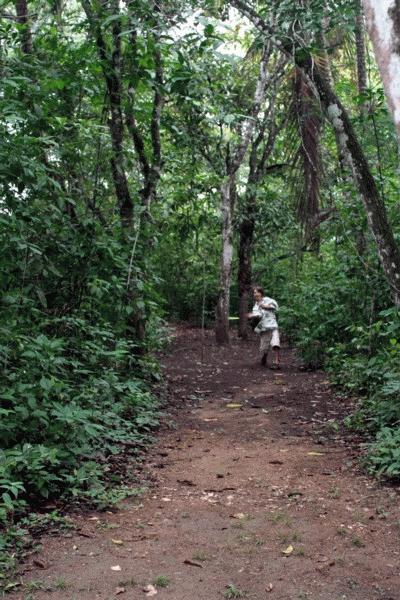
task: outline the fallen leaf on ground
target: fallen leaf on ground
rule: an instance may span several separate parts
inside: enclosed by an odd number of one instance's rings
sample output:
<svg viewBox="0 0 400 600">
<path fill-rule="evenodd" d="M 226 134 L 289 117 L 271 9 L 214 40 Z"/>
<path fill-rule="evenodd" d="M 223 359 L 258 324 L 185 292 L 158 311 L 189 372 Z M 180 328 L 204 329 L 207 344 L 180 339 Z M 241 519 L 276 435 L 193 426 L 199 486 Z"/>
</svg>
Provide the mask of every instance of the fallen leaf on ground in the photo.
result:
<svg viewBox="0 0 400 600">
<path fill-rule="evenodd" d="M 145 595 L 149 597 L 154 596 L 158 593 L 156 588 L 153 585 L 149 584 L 143 588 L 143 591 L 147 594 Z"/>
<path fill-rule="evenodd" d="M 236 513 L 229 516 L 232 518 L 239 519 L 243 519 L 247 516 L 243 513 Z"/>
<path fill-rule="evenodd" d="M 242 406 L 242 404 L 234 403 L 229 403 L 225 405 L 227 409 L 228 408 L 233 409 L 241 408 Z"/>
<path fill-rule="evenodd" d="M 39 559 L 34 559 L 33 562 L 34 565 L 42 569 L 43 569 L 47 568 L 47 564 L 43 561 Z"/>
<path fill-rule="evenodd" d="M 192 480 L 186 479 L 177 479 L 177 482 L 181 484 L 181 485 L 192 486 L 196 486 L 196 485 Z"/>
<path fill-rule="evenodd" d="M 203 565 L 201 563 L 194 561 L 190 559 L 185 559 L 183 562 L 188 565 L 195 566 L 201 568 L 203 568 Z"/>
<path fill-rule="evenodd" d="M 111 570 L 116 571 L 120 571 L 122 570 L 120 566 L 121 565 L 114 565 L 116 566 L 111 566 Z"/>
<path fill-rule="evenodd" d="M 307 453 L 310 456 L 324 456 L 324 453 L 312 451 Z"/>
<path fill-rule="evenodd" d="M 112 543 L 113 543 L 117 545 L 122 545 L 124 544 L 123 540 L 117 539 L 112 539 Z"/>
<path fill-rule="evenodd" d="M 267 593 L 268 592 L 272 592 L 273 588 L 273 584 L 271 583 L 269 583 L 266 588 Z"/>
<path fill-rule="evenodd" d="M 115 594 L 118 595 L 124 593 L 126 591 L 124 587 L 117 587 L 115 590 Z"/>
<path fill-rule="evenodd" d="M 286 556 L 288 556 L 292 554 L 294 549 L 292 545 L 289 545 L 286 549 L 281 552 Z"/>
<path fill-rule="evenodd" d="M 93 535 L 83 531 L 77 531 L 77 534 L 83 537 L 88 538 L 93 538 Z"/>
</svg>

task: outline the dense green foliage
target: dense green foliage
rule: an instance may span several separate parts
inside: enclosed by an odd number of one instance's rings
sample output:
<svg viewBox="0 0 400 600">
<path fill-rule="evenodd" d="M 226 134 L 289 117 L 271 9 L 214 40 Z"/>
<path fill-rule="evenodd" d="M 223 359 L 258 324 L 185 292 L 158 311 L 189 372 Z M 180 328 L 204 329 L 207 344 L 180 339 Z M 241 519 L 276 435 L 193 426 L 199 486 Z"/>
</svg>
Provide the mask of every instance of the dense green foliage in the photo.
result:
<svg viewBox="0 0 400 600">
<path fill-rule="evenodd" d="M 160 344 L 161 311 L 155 289 L 155 274 L 147 269 L 143 249 L 145 238 L 138 241 L 131 277 L 140 293 L 127 299 L 127 280 L 135 233 L 124 236 L 121 232 L 110 183 L 109 160 L 109 135 L 105 122 L 104 89 L 93 45 L 83 38 L 82 13 L 69 15 L 75 27 L 57 30 L 52 16 L 45 13 L 40 17 L 41 29 L 35 34 L 34 53 L 24 57 L 18 48 L 19 40 L 15 27 L 3 20 L 3 32 L 11 46 L 4 52 L 1 103 L 1 205 L 0 212 L 2 269 L 1 282 L 0 352 L 2 369 L 1 384 L 0 522 L 10 521 L 26 507 L 61 494 L 85 496 L 95 503 L 103 504 L 109 457 L 135 442 L 138 449 L 145 443 L 151 429 L 157 422 L 157 401 L 149 388 L 158 378 L 158 366 L 141 351 L 153 348 L 156 338 Z M 143 341 L 133 335 L 129 316 L 139 307 L 148 313 L 148 332 Z"/>
<path fill-rule="evenodd" d="M 257 75 L 262 41 L 259 34 L 223 3 L 164 3 L 160 15 L 151 3 L 73 2 L 66 6 L 34 0 L 28 24 L 16 22 L 13 2 L 2 2 L 0 112 L 0 236 L 1 266 L 0 357 L 2 368 L 0 384 L 0 522 L 9 523 L 45 498 L 79 496 L 104 504 L 109 458 L 129 445 L 143 446 L 157 420 L 157 403 L 151 388 L 160 375 L 152 353 L 162 344 L 164 319 L 212 323 L 218 287 L 220 240 L 219 193 L 227 160 L 249 107 Z M 238 173 L 234 233 L 235 249 L 248 195 L 256 198 L 252 276 L 281 304 L 281 330 L 297 346 L 307 367 L 326 367 L 337 385 L 363 401 L 349 424 L 369 434 L 372 445 L 366 464 L 372 473 L 400 477 L 400 324 L 357 190 L 339 156 L 333 131 L 322 119 L 317 141 L 321 167 L 317 177 L 319 209 L 328 215 L 317 227 L 318 244 L 312 243 L 301 210 L 305 186 L 300 157 L 303 144 L 293 113 L 293 65 L 279 63 L 279 52 L 271 51 L 270 71 L 283 71 L 267 91 L 263 112 L 268 117 L 266 130 L 277 129 L 266 172 L 257 185 L 248 183 L 248 153 Z M 281 2 L 275 16 L 282 40 L 301 30 L 317 62 L 323 60 L 320 35 L 327 35 L 334 86 L 346 106 L 386 205 L 396 240 L 400 243 L 398 140 L 385 104 L 381 82 L 372 55 L 368 53 L 368 86 L 361 93 L 357 86 L 354 35 L 355 3 L 332 3 L 328 31 L 321 31 L 326 2 L 314 1 L 299 14 L 291 2 Z M 231 312 L 238 313 L 235 256 Z M 253 139 L 263 131 L 258 119 Z M 127 220 L 123 200 L 132 212 Z"/>
</svg>

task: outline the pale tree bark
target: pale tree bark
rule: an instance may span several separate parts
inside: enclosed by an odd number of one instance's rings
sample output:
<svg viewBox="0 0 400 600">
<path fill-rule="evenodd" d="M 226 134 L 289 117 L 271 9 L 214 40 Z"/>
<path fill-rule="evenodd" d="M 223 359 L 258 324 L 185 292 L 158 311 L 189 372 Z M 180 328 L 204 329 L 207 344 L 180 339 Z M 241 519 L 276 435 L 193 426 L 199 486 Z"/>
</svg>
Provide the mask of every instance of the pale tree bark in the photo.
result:
<svg viewBox="0 0 400 600">
<path fill-rule="evenodd" d="M 296 53 L 291 44 L 287 44 L 278 39 L 275 43 L 285 54 L 292 57 L 299 68 L 306 74 L 318 93 L 322 105 L 343 149 L 343 157 L 354 171 L 358 187 L 365 209 L 370 230 L 376 243 L 379 258 L 389 285 L 394 304 L 400 307 L 400 251 L 395 239 L 391 225 L 388 219 L 386 208 L 361 146 L 354 131 L 351 121 L 345 108 L 312 58 L 304 49 L 302 53 Z M 231 0 L 232 5 L 236 6 L 258 29 L 270 38 L 271 34 L 276 36 L 276 32 L 272 32 L 270 27 L 244 0 Z M 383 5 L 388 3 L 383 0 Z"/>
<path fill-rule="evenodd" d="M 230 340 L 229 331 L 229 319 L 230 289 L 232 274 L 233 242 L 233 217 L 236 195 L 236 181 L 235 174 L 230 175 L 232 176 L 227 177 L 221 186 L 220 192 L 221 200 L 222 240 L 222 250 L 220 262 L 220 268 L 219 291 L 216 309 L 216 319 L 215 330 L 216 340 L 219 345 L 228 344 Z"/>
<path fill-rule="evenodd" d="M 400 0 L 363 0 L 364 9 L 368 31 L 373 45 L 376 58 L 379 69 L 384 85 L 387 101 L 393 117 L 399 139 L 400 141 Z"/>
<path fill-rule="evenodd" d="M 250 110 L 242 125 L 239 140 L 233 151 L 226 159 L 226 172 L 220 189 L 222 226 L 222 247 L 220 265 L 219 291 L 216 308 L 216 315 L 215 332 L 217 344 L 229 344 L 230 340 L 229 331 L 229 318 L 230 290 L 232 275 L 233 241 L 233 220 L 236 192 L 236 174 L 243 161 L 254 130 L 256 118 L 264 101 L 268 75 L 268 64 L 271 53 L 271 44 L 265 43 L 263 50 L 257 82 Z"/>
</svg>

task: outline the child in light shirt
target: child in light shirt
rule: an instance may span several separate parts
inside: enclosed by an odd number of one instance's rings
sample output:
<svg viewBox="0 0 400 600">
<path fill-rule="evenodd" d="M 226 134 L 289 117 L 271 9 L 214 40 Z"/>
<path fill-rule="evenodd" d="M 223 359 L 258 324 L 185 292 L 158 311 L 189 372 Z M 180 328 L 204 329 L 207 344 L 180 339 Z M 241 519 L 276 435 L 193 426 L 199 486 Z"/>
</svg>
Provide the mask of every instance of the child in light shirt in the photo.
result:
<svg viewBox="0 0 400 600">
<path fill-rule="evenodd" d="M 273 353 L 273 363 L 271 366 L 272 369 L 280 369 L 280 343 L 279 330 L 276 315 L 279 306 L 275 300 L 264 295 L 264 291 L 262 287 L 257 286 L 253 288 L 253 295 L 255 303 L 252 312 L 247 315 L 251 319 L 257 319 L 258 323 L 254 330 L 260 337 L 260 342 L 261 364 L 267 367 L 267 359 L 269 348 L 272 347 Z"/>
</svg>

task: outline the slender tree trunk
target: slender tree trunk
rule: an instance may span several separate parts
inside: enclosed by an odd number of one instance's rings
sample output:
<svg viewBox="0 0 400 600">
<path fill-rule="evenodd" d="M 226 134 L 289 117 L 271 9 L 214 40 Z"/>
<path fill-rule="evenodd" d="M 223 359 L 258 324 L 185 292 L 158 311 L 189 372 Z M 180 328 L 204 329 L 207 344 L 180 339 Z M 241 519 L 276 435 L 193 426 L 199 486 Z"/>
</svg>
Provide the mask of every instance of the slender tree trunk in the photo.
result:
<svg viewBox="0 0 400 600">
<path fill-rule="evenodd" d="M 265 92 L 267 85 L 267 68 L 271 52 L 271 45 L 266 43 L 263 49 L 258 78 L 251 109 L 242 126 L 240 139 L 231 156 L 226 162 L 226 176 L 221 186 L 220 194 L 221 198 L 222 232 L 222 248 L 220 266 L 220 274 L 219 291 L 216 309 L 216 321 L 215 328 L 216 340 L 218 344 L 229 344 L 230 339 L 229 330 L 229 313 L 230 291 L 232 272 L 233 244 L 233 219 L 236 190 L 236 174 L 243 161 L 254 130 L 256 119 L 265 98 Z"/>
<path fill-rule="evenodd" d="M 249 300 L 251 291 L 252 279 L 252 255 L 255 225 L 256 193 L 247 193 L 244 216 L 239 229 L 238 273 L 239 314 L 239 336 L 247 340 L 249 329 L 247 315 L 249 307 Z"/>
<path fill-rule="evenodd" d="M 132 225 L 133 211 L 133 203 L 130 193 L 125 168 L 124 152 L 123 148 L 124 128 L 122 105 L 121 60 L 121 24 L 119 19 L 114 19 L 112 29 L 113 47 L 111 51 L 107 48 L 106 41 L 102 33 L 98 15 L 94 13 L 90 0 L 82 0 L 82 4 L 95 37 L 98 52 L 106 85 L 110 111 L 110 118 L 108 122 L 112 146 L 111 167 L 114 185 L 120 213 L 121 223 L 124 228 L 128 228 Z M 113 0 L 111 8 L 113 16 L 118 14 L 118 0 Z"/>
<path fill-rule="evenodd" d="M 365 27 L 362 0 L 356 0 L 356 20 L 355 27 L 356 45 L 357 67 L 357 74 L 358 90 L 359 94 L 365 94 L 368 86 L 367 81 L 366 55 L 365 38 Z M 364 100 L 361 105 L 361 113 L 366 114 L 368 106 Z"/>
<path fill-rule="evenodd" d="M 161 176 L 162 164 L 163 166 L 160 127 L 162 110 L 165 102 L 163 91 L 163 68 L 161 52 L 159 47 L 160 36 L 158 31 L 153 33 L 153 40 L 154 50 L 153 55 L 155 67 L 153 103 L 150 130 L 151 145 L 149 153 L 146 149 L 146 144 L 136 121 L 135 112 L 135 84 L 138 55 L 137 50 L 137 32 L 134 28 L 134 22 L 132 18 L 132 30 L 130 35 L 131 47 L 131 62 L 129 70 L 130 80 L 128 86 L 128 99 L 125 110 L 125 118 L 127 127 L 132 139 L 139 163 L 143 184 L 141 191 L 142 202 L 146 209 L 147 216 L 149 216 L 152 202 L 156 196 L 157 188 Z M 133 10 L 131 3 L 128 3 L 128 9 Z"/>
<path fill-rule="evenodd" d="M 235 205 L 236 191 L 235 173 L 225 180 L 221 187 L 222 236 L 222 248 L 220 268 L 220 276 L 218 300 L 216 310 L 216 323 L 215 330 L 216 340 L 219 345 L 228 344 L 230 340 L 229 333 L 229 320 L 230 290 L 232 271 L 233 245 L 233 214 Z"/>
<path fill-rule="evenodd" d="M 389 107 L 392 113 L 399 139 L 400 139 L 400 0 L 363 0 L 364 10 L 366 18 L 368 32 L 372 41 L 376 58 L 383 82 Z"/>
<path fill-rule="evenodd" d="M 17 22 L 23 26 L 21 34 L 21 49 L 24 54 L 32 54 L 32 38 L 29 20 L 28 5 L 27 0 L 16 0 L 15 2 L 17 17 Z"/>
<path fill-rule="evenodd" d="M 53 12 L 56 18 L 58 26 L 62 26 L 62 21 L 64 6 L 64 0 L 53 0 Z"/>
<path fill-rule="evenodd" d="M 356 0 L 356 19 L 355 28 L 356 46 L 357 68 L 357 75 L 358 91 L 359 95 L 365 94 L 368 87 L 366 57 L 366 45 L 365 40 L 366 36 L 364 14 L 362 0 Z M 362 224 L 359 223 L 357 228 L 356 237 L 356 246 L 358 255 L 363 257 L 367 246 Z M 360 106 L 360 112 L 361 116 L 366 116 L 368 112 L 368 104 L 365 97 Z"/>
</svg>

